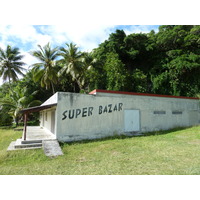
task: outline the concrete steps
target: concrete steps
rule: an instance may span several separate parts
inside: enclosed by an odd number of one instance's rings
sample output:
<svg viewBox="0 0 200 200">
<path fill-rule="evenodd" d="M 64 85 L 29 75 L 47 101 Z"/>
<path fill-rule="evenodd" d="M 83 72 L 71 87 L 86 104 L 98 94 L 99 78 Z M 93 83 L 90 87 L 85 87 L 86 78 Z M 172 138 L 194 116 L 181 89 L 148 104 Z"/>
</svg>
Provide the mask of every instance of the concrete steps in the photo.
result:
<svg viewBox="0 0 200 200">
<path fill-rule="evenodd" d="M 17 149 L 29 149 L 42 148 L 42 140 L 33 140 L 23 141 L 22 139 L 18 139 L 15 143 L 14 148 Z"/>
<path fill-rule="evenodd" d="M 56 139 L 50 140 L 27 140 L 17 139 L 14 143 L 14 141 L 10 143 L 9 147 L 8 147 L 7 151 L 11 151 L 25 149 L 34 149 L 43 148 L 45 155 L 50 157 L 54 157 L 63 155 L 62 149 L 61 149 L 59 144 L 57 140 Z"/>
<path fill-rule="evenodd" d="M 46 140 L 27 140 L 25 141 L 21 139 L 17 139 L 14 143 L 14 141 L 10 143 L 9 147 L 8 147 L 7 151 L 19 150 L 24 149 L 32 149 L 43 148 L 45 155 L 50 157 L 54 157 L 58 156 L 63 155 L 62 149 L 61 149 L 59 144 L 57 140 L 56 139 Z"/>
<path fill-rule="evenodd" d="M 30 148 L 28 149 L 33 148 L 42 148 L 42 144 L 23 144 L 19 145 L 15 145 L 15 148 L 17 149 L 21 148 L 19 149 L 25 149 Z"/>
<path fill-rule="evenodd" d="M 35 144 L 42 143 L 42 140 L 24 140 L 26 141 L 22 140 L 21 143 L 22 144 Z"/>
</svg>

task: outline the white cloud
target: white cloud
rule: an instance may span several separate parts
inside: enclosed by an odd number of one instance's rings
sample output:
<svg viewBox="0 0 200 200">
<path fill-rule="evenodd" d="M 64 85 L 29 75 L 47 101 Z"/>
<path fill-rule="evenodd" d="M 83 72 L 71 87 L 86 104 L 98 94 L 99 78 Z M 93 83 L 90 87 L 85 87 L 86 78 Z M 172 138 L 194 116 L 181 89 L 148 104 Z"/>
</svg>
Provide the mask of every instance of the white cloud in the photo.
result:
<svg viewBox="0 0 200 200">
<path fill-rule="evenodd" d="M 155 29 L 155 26 L 153 26 L 147 25 L 149 26 L 143 25 L 138 25 L 140 26 L 131 25 L 133 26 L 129 26 L 129 27 L 124 29 L 124 32 L 128 35 L 132 33 L 148 33 L 152 30 L 154 29 L 156 33 L 158 30 L 158 28 Z"/>
<path fill-rule="evenodd" d="M 35 27 L 31 25 L 10 25 L 12 26 L 2 25 L 0 27 L 0 46 L 4 49 L 8 44 L 19 47 L 20 51 L 24 56 L 23 61 L 27 64 L 26 68 L 32 64 L 39 61 L 32 56 L 28 53 L 32 50 L 37 49 L 37 45 L 39 44 L 43 46 L 49 42 L 53 45 L 62 45 L 67 42 L 73 42 L 79 46 L 83 50 L 91 50 L 97 47 L 99 43 L 103 42 L 108 36 L 111 33 L 114 26 L 102 25 L 88 25 L 80 24 L 82 25 L 72 24 L 65 24 L 67 25 L 43 26 Z M 0 77 L 0 84 L 2 84 L 2 80 Z"/>
<path fill-rule="evenodd" d="M 22 43 L 20 48 L 27 49 L 28 44 L 32 50 L 36 48 L 39 43 L 42 47 L 49 42 L 55 45 L 59 45 L 68 42 L 73 42 L 79 46 L 83 49 L 90 50 L 98 46 L 98 44 L 104 41 L 113 30 L 114 26 L 106 25 L 82 24 L 63 24 L 61 25 L 39 26 L 37 28 L 31 25 L 24 25 L 0 26 L 1 40 L 0 42 L 7 45 L 9 43 L 16 46 Z M 37 31 L 39 28 L 40 32 Z"/>
<path fill-rule="evenodd" d="M 28 52 L 24 51 L 21 51 L 21 53 L 24 57 L 22 60 L 22 62 L 26 63 L 26 67 L 25 65 L 24 68 L 28 69 L 29 66 L 37 62 L 38 62 L 38 60 Z"/>
<path fill-rule="evenodd" d="M 6 47 L 5 43 L 4 42 L 0 42 L 0 48 L 5 49 Z"/>
<path fill-rule="evenodd" d="M 39 44 L 43 46 L 49 42 L 54 45 L 62 45 L 67 42 L 73 42 L 79 46 L 83 50 L 91 50 L 97 47 L 99 43 L 100 43 L 107 39 L 110 33 L 114 31 L 117 26 L 112 25 L 86 24 L 61 24 L 59 25 L 42 26 L 22 25 L 0 26 L 0 44 L 3 48 L 8 44 L 13 46 L 17 46 L 23 50 L 37 49 L 37 45 Z M 141 32 L 145 33 L 149 32 L 152 28 L 151 26 L 124 26 L 124 30 L 127 35 L 133 33 L 137 33 Z"/>
<path fill-rule="evenodd" d="M 78 45 L 82 51 L 89 51 L 97 47 L 101 43 L 108 38 L 110 33 L 114 32 L 118 27 L 114 25 L 102 24 L 82 24 L 72 23 L 70 24 L 62 24 L 45 26 L 45 25 L 41 26 L 25 25 L 0 25 L 0 47 L 4 49 L 8 44 L 12 46 L 16 46 L 20 49 L 21 53 L 25 56 L 23 60 L 27 65 L 27 67 L 36 62 L 38 62 L 34 57 L 29 54 L 30 51 L 38 48 L 37 46 L 39 43 L 42 47 L 49 42 L 54 46 L 59 46 L 63 45 L 68 42 L 72 42 Z M 154 28 L 150 26 L 132 26 L 124 26 L 123 28 L 126 34 L 137 33 L 141 32 L 146 33 Z M 0 85 L 2 82 L 1 77 L 0 79 Z"/>
<path fill-rule="evenodd" d="M 35 48 L 37 44 L 45 45 L 48 42 L 52 40 L 51 36 L 42 34 L 37 32 L 37 30 L 31 25 L 12 25 L 6 26 L 8 25 L 2 26 L 1 24 L 0 29 L 0 31 L 2 39 L 1 38 L 2 43 L 6 44 L 6 45 L 10 42 L 12 42 L 12 45 L 17 46 L 20 44 L 21 44 L 20 48 L 26 48 L 27 44 L 31 45 L 31 48 Z"/>
<path fill-rule="evenodd" d="M 104 25 L 78 24 L 80 25 L 74 24 L 67 24 L 65 25 L 59 25 L 43 27 L 43 29 L 42 29 L 45 33 L 49 33 L 52 37 L 53 42 L 58 44 L 62 44 L 70 41 L 76 44 L 84 50 L 91 50 L 96 47 L 97 47 L 99 43 L 103 42 L 108 36 L 114 26 Z"/>
</svg>

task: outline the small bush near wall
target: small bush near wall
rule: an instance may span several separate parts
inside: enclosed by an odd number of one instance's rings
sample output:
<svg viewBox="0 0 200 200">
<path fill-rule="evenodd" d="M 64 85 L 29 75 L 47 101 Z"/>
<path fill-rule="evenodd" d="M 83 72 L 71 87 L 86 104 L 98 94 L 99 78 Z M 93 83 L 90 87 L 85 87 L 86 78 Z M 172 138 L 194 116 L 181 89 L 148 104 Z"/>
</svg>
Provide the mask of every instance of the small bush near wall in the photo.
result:
<svg viewBox="0 0 200 200">
<path fill-rule="evenodd" d="M 27 124 L 29 126 L 39 126 L 40 123 L 39 120 L 34 120 L 32 121 L 28 121 Z M 24 126 L 24 124 L 25 123 L 21 122 L 17 125 L 20 126 Z"/>
<path fill-rule="evenodd" d="M 12 125 L 12 121 L 13 121 L 12 117 L 6 113 L 0 113 L 0 126 L 11 126 Z"/>
<path fill-rule="evenodd" d="M 40 122 L 39 120 L 33 120 L 35 121 L 31 121 L 27 122 L 27 125 L 30 126 L 39 126 Z"/>
</svg>

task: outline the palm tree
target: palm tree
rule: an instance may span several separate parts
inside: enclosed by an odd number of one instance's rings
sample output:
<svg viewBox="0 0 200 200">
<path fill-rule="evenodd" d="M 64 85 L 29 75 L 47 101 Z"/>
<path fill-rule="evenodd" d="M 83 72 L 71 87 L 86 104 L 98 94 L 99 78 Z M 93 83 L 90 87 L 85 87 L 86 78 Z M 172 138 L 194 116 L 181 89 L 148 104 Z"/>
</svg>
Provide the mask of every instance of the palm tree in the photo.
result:
<svg viewBox="0 0 200 200">
<path fill-rule="evenodd" d="M 94 58 L 93 53 L 94 52 L 87 53 L 89 52 L 85 52 L 84 54 L 83 52 L 83 60 L 82 58 L 85 67 L 86 67 L 87 70 L 89 70 L 95 67 L 97 63 L 98 64 L 99 64 L 96 58 Z"/>
<path fill-rule="evenodd" d="M 21 61 L 24 56 L 20 55 L 19 49 L 17 48 L 12 48 L 12 47 L 8 45 L 6 49 L 4 51 L 1 47 L 0 50 L 0 75 L 2 78 L 4 82 L 8 80 L 9 82 L 9 86 L 11 83 L 11 81 L 17 81 L 18 79 L 18 75 L 20 75 L 24 76 L 25 75 L 21 72 L 24 70 L 26 70 L 21 66 L 25 65 L 25 63 Z"/>
<path fill-rule="evenodd" d="M 94 59 L 93 52 L 85 52 L 84 51 L 82 60 L 83 64 L 84 71 L 84 75 L 85 91 L 86 89 L 88 93 L 90 90 L 90 84 L 95 82 L 97 78 L 97 75 L 98 71 L 97 71 L 100 65 L 100 63 L 95 57 Z M 87 79 L 87 84 L 86 82 Z"/>
<path fill-rule="evenodd" d="M 38 91 L 35 91 L 27 96 L 26 93 L 26 88 L 23 88 L 15 87 L 13 91 L 9 93 L 4 97 L 0 98 L 0 105 L 1 107 L 5 106 L 10 109 L 9 110 L 8 114 L 13 117 L 13 121 L 17 126 L 18 124 L 18 120 L 22 117 L 22 113 L 20 113 L 21 110 L 28 107 L 31 107 L 40 105 L 42 102 L 39 100 L 35 100 L 34 97 L 37 92 Z"/>
<path fill-rule="evenodd" d="M 58 52 L 58 48 L 51 48 L 50 44 L 48 42 L 48 44 L 43 47 L 42 47 L 39 45 L 38 44 L 39 50 L 31 52 L 29 52 L 41 62 L 33 64 L 34 77 L 34 81 L 38 82 L 39 80 L 40 82 L 42 87 L 46 87 L 46 89 L 52 88 L 53 93 L 54 95 L 55 91 L 54 84 L 57 84 L 58 80 L 57 73 L 58 70 L 57 59 L 59 55 Z"/>
<path fill-rule="evenodd" d="M 62 56 L 62 59 L 58 62 L 61 63 L 62 68 L 59 70 L 58 75 L 60 77 L 65 74 L 70 74 L 74 82 L 75 80 L 78 85 L 80 90 L 82 90 L 84 83 L 83 84 L 84 80 L 83 73 L 84 72 L 82 56 L 83 56 L 82 52 L 79 51 L 77 46 L 75 44 L 71 43 L 70 44 L 66 43 L 67 48 L 61 47 L 60 50 L 60 56 Z"/>
</svg>

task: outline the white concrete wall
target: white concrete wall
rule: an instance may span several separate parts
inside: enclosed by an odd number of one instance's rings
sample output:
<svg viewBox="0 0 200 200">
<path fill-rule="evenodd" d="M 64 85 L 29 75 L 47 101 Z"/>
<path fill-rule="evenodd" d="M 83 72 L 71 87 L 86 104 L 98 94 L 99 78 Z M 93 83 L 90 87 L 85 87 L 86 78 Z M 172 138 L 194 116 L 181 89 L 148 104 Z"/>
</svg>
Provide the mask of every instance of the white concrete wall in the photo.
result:
<svg viewBox="0 0 200 200">
<path fill-rule="evenodd" d="M 45 115 L 44 120 L 44 128 L 45 128 L 49 131 L 51 132 L 51 112 L 52 111 L 49 110 L 45 111 L 45 113 L 44 117 Z"/>
<path fill-rule="evenodd" d="M 44 110 L 40 112 L 40 126 L 44 128 L 44 129 L 50 133 L 53 133 L 54 132 L 55 135 L 57 133 L 52 130 L 52 112 L 55 111 L 55 116 L 56 114 L 56 107 L 52 107 L 54 108 Z M 56 132 L 56 116 L 55 118 L 55 130 Z"/>
<path fill-rule="evenodd" d="M 189 126 L 200 124 L 199 104 L 199 100 L 156 97 L 144 96 L 122 95 L 109 96 L 109 94 L 102 96 L 67 93 L 58 93 L 57 118 L 57 124 L 56 131 L 58 140 L 63 141 L 71 141 L 85 139 L 90 139 L 103 137 L 111 135 L 124 133 L 124 110 L 139 110 L 140 116 L 140 132 L 146 132 L 151 131 L 164 130 L 176 127 Z M 172 111 L 178 112 L 180 114 L 172 114 Z M 166 114 L 154 114 L 157 113 L 163 112 Z"/>
</svg>

